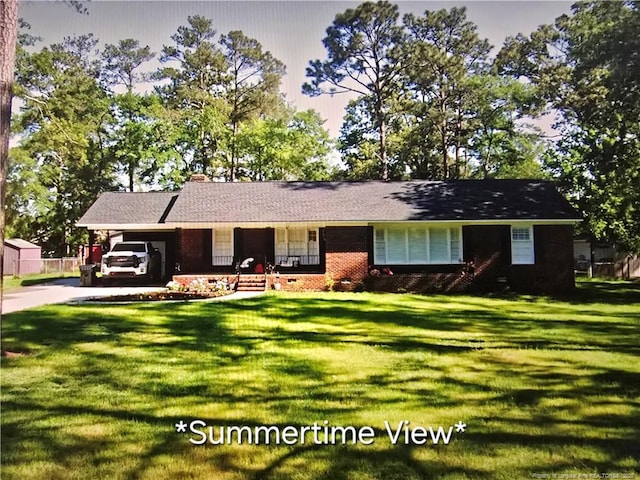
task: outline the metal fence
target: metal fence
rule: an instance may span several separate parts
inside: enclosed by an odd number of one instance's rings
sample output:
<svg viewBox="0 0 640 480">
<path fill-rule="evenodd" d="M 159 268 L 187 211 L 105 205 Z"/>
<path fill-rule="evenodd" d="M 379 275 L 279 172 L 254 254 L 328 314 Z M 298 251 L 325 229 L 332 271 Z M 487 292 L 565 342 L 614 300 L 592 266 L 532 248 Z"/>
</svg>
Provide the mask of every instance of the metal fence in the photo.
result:
<svg viewBox="0 0 640 480">
<path fill-rule="evenodd" d="M 51 258 L 29 259 L 22 259 L 14 261 L 14 275 L 18 276 L 28 274 L 35 274 L 42 273 L 46 274 L 51 273 L 78 273 L 82 260 L 76 257 L 65 257 L 63 258 Z"/>
</svg>

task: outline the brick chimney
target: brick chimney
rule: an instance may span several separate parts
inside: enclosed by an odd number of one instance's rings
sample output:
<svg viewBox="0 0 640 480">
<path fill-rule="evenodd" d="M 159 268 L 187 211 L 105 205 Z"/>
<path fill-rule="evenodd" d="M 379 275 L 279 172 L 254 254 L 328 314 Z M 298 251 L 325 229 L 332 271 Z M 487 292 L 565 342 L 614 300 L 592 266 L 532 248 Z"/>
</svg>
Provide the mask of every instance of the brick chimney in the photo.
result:
<svg viewBox="0 0 640 480">
<path fill-rule="evenodd" d="M 195 173 L 197 174 L 192 174 L 189 181 L 192 182 L 198 182 L 202 183 L 211 181 L 207 175 L 200 173 Z"/>
</svg>

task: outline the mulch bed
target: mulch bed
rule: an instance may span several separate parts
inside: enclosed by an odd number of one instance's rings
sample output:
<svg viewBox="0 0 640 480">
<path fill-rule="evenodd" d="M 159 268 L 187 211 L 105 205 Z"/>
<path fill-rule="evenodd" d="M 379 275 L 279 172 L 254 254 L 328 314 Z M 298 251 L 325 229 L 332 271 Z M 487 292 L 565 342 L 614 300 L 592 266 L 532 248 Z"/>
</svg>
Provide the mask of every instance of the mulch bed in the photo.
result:
<svg viewBox="0 0 640 480">
<path fill-rule="evenodd" d="M 102 297 L 92 298 L 91 301 L 100 302 L 130 302 L 175 301 L 181 301 L 214 298 L 231 294 L 233 291 L 214 292 L 206 293 L 174 292 L 176 291 L 163 291 L 159 292 L 148 292 L 136 294 L 121 295 L 117 295 L 106 297 Z"/>
</svg>

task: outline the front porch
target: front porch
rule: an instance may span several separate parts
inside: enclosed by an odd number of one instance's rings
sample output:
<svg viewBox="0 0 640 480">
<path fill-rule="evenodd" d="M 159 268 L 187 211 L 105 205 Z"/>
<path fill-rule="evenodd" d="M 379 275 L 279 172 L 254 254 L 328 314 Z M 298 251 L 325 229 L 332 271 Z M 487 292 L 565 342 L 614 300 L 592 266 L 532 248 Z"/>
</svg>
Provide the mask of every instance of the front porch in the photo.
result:
<svg viewBox="0 0 640 480">
<path fill-rule="evenodd" d="M 371 227 L 328 227 L 308 225 L 291 225 L 280 227 L 266 228 L 220 227 L 179 230 L 179 270 L 175 272 L 173 280 L 182 284 L 203 278 L 209 281 L 224 279 L 231 284 L 254 276 L 264 278 L 264 289 L 278 289 L 286 291 L 318 291 L 334 289 L 349 290 L 361 286 L 371 263 Z M 253 259 L 247 268 L 239 268 L 239 264 L 249 257 Z"/>
<path fill-rule="evenodd" d="M 326 270 L 325 245 L 322 228 L 312 226 L 296 227 L 272 227 L 261 228 L 219 227 L 208 229 L 178 229 L 179 245 L 177 274 L 196 275 L 210 275 L 235 274 L 240 270 L 242 274 L 285 273 L 303 273 L 324 274 Z M 246 260 L 246 267 L 239 267 Z"/>
</svg>

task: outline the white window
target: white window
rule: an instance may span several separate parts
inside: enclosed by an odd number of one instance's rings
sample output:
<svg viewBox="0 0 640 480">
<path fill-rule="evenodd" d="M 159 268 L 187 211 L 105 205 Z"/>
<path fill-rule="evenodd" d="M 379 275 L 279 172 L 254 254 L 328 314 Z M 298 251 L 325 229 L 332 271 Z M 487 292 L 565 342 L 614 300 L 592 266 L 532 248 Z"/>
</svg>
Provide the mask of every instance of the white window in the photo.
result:
<svg viewBox="0 0 640 480">
<path fill-rule="evenodd" d="M 214 229 L 212 232 L 212 265 L 232 265 L 233 261 L 233 229 Z"/>
<path fill-rule="evenodd" d="M 450 263 L 462 263 L 463 260 L 462 257 L 461 230 L 458 228 L 449 228 L 450 236 L 449 242 L 450 248 Z"/>
<path fill-rule="evenodd" d="M 319 251 L 318 234 L 318 230 L 312 229 L 308 231 L 307 235 L 308 237 L 308 241 L 307 252 L 308 250 L 307 258 L 303 259 L 305 264 L 319 264 Z"/>
<path fill-rule="evenodd" d="M 387 232 L 383 229 L 375 229 L 375 238 L 374 242 L 375 246 L 374 251 L 374 255 L 376 259 L 386 259 L 386 238 L 385 233 Z"/>
<path fill-rule="evenodd" d="M 430 262 L 442 264 L 449 263 L 450 257 L 449 249 L 450 247 L 448 238 L 449 228 L 431 228 L 429 232 L 430 236 L 429 248 Z"/>
<path fill-rule="evenodd" d="M 275 253 L 276 257 L 288 257 L 288 249 L 286 233 L 285 229 L 279 228 L 275 230 Z"/>
<path fill-rule="evenodd" d="M 387 255 L 386 259 L 388 264 L 403 264 L 408 263 L 407 250 L 406 229 L 389 229 L 387 232 Z"/>
<path fill-rule="evenodd" d="M 401 228 L 397 227 L 385 228 L 375 227 L 374 232 L 374 260 L 376 264 L 400 265 L 405 264 L 453 264 L 462 262 L 462 247 L 460 227 L 419 227 Z"/>
<path fill-rule="evenodd" d="M 411 228 L 408 231 L 409 258 L 412 263 L 417 263 L 426 264 L 429 260 L 427 246 L 427 229 Z"/>
<path fill-rule="evenodd" d="M 303 265 L 308 264 L 319 264 L 319 253 L 318 230 L 301 227 L 292 227 L 288 228 L 275 228 L 275 248 L 276 264 L 285 263 L 289 263 L 289 257 L 293 257 L 298 262 Z"/>
<path fill-rule="evenodd" d="M 290 228 L 287 233 L 288 233 L 288 252 L 290 256 L 298 256 L 307 255 L 307 234 L 306 229 L 298 228 Z"/>
<path fill-rule="evenodd" d="M 535 264 L 533 232 L 533 226 L 511 226 L 511 233 L 512 264 Z"/>
</svg>

